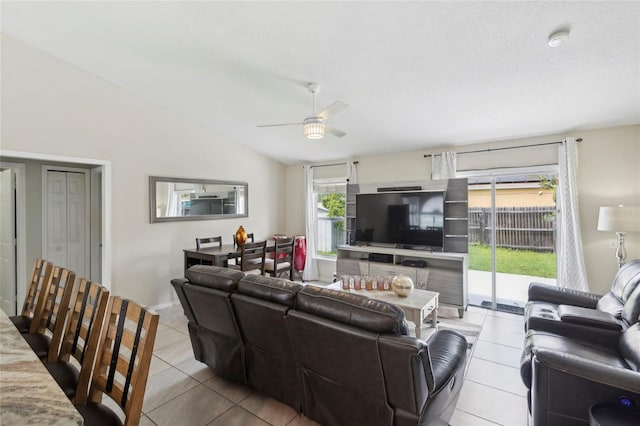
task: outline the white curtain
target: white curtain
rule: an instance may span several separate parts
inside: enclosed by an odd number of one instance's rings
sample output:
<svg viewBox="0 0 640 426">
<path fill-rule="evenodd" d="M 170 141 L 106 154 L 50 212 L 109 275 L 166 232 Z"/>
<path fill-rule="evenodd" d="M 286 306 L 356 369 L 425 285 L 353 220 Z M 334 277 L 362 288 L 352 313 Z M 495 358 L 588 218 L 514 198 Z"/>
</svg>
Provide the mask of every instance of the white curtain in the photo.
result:
<svg viewBox="0 0 640 426">
<path fill-rule="evenodd" d="M 558 256 L 557 282 L 559 286 L 588 292 L 588 285 L 582 247 L 581 230 L 579 216 L 578 187 L 577 177 L 578 173 L 578 159 L 577 144 L 574 138 L 566 138 L 559 148 L 558 163 L 559 169 L 559 183 L 557 187 L 558 220 L 557 250 Z"/>
<path fill-rule="evenodd" d="M 318 269 L 316 257 L 316 237 L 317 233 L 316 228 L 317 204 L 316 197 L 314 193 L 314 183 L 313 168 L 309 165 L 304 165 L 304 178 L 305 190 L 304 194 L 305 208 L 306 253 L 305 265 L 303 273 L 303 278 L 305 281 L 318 280 Z"/>
<path fill-rule="evenodd" d="M 350 184 L 357 184 L 358 182 L 357 172 L 356 165 L 353 161 L 348 161 L 347 164 L 347 182 Z"/>
<path fill-rule="evenodd" d="M 173 183 L 169 183 L 168 186 L 167 204 L 166 209 L 165 216 L 169 217 L 173 217 L 180 216 L 180 194 L 176 190 L 176 185 Z"/>
<path fill-rule="evenodd" d="M 439 154 L 432 154 L 432 180 L 445 179 L 455 178 L 456 174 L 456 152 L 444 152 Z"/>
</svg>

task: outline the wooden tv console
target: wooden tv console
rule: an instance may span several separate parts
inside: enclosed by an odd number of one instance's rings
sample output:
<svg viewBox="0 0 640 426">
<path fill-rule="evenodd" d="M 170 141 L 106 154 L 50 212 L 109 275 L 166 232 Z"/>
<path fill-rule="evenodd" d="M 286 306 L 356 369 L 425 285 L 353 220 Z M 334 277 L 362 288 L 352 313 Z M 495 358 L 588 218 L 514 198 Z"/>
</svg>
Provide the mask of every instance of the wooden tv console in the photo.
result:
<svg viewBox="0 0 640 426">
<path fill-rule="evenodd" d="M 387 247 L 338 245 L 337 252 L 336 274 L 338 279 L 343 275 L 394 276 L 400 274 L 410 277 L 414 282 L 416 289 L 435 291 L 439 293 L 439 304 L 447 305 L 458 309 L 459 318 L 462 318 L 468 305 L 468 285 L 467 281 L 468 261 L 468 254 L 461 253 L 435 252 Z M 426 267 L 407 266 L 401 265 L 405 261 L 426 261 Z M 379 259 L 385 257 L 391 262 L 383 262 L 370 260 L 370 254 L 376 254 L 384 256 L 372 256 Z"/>
</svg>

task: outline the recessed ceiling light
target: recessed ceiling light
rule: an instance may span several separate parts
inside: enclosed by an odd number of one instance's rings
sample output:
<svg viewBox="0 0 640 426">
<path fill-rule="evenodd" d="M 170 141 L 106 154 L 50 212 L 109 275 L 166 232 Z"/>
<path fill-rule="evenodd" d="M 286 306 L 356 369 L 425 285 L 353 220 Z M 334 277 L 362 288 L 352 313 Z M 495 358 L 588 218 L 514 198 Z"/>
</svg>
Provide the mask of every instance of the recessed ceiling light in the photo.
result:
<svg viewBox="0 0 640 426">
<path fill-rule="evenodd" d="M 565 43 L 569 36 L 569 32 L 565 31 L 559 31 L 550 35 L 548 41 L 548 45 L 551 47 L 557 47 Z"/>
</svg>

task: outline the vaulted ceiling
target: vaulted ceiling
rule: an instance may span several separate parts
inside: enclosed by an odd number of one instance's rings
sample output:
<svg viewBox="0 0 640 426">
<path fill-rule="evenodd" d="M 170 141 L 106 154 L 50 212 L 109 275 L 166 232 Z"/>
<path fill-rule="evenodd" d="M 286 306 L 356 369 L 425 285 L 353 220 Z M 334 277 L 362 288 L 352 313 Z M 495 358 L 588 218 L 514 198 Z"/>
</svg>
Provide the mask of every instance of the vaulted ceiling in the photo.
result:
<svg viewBox="0 0 640 426">
<path fill-rule="evenodd" d="M 640 123 L 640 2 L 383 2 L 1 2 L 1 31 L 168 109 L 178 115 L 287 164 L 347 158 L 565 132 L 569 131 Z M 257 128 L 259 124 L 299 122 L 312 114 L 312 98 L 306 87 L 312 81 L 321 86 L 316 98 L 318 111 L 338 99 L 350 105 L 329 120 L 329 124 L 347 133 L 342 139 L 331 135 L 319 140 L 305 139 L 301 126 Z M 571 33 L 563 46 L 548 47 L 548 36 L 558 30 Z"/>
</svg>

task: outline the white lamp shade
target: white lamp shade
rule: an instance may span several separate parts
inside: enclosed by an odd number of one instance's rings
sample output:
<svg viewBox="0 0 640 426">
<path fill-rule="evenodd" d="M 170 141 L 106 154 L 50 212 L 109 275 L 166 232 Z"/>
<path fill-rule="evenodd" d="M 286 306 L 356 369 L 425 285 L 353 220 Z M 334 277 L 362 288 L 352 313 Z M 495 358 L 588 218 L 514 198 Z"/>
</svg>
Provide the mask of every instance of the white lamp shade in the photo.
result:
<svg viewBox="0 0 640 426">
<path fill-rule="evenodd" d="M 600 207 L 597 228 L 600 231 L 627 232 L 640 232 L 640 207 L 634 206 L 619 206 L 615 207 Z"/>
</svg>

